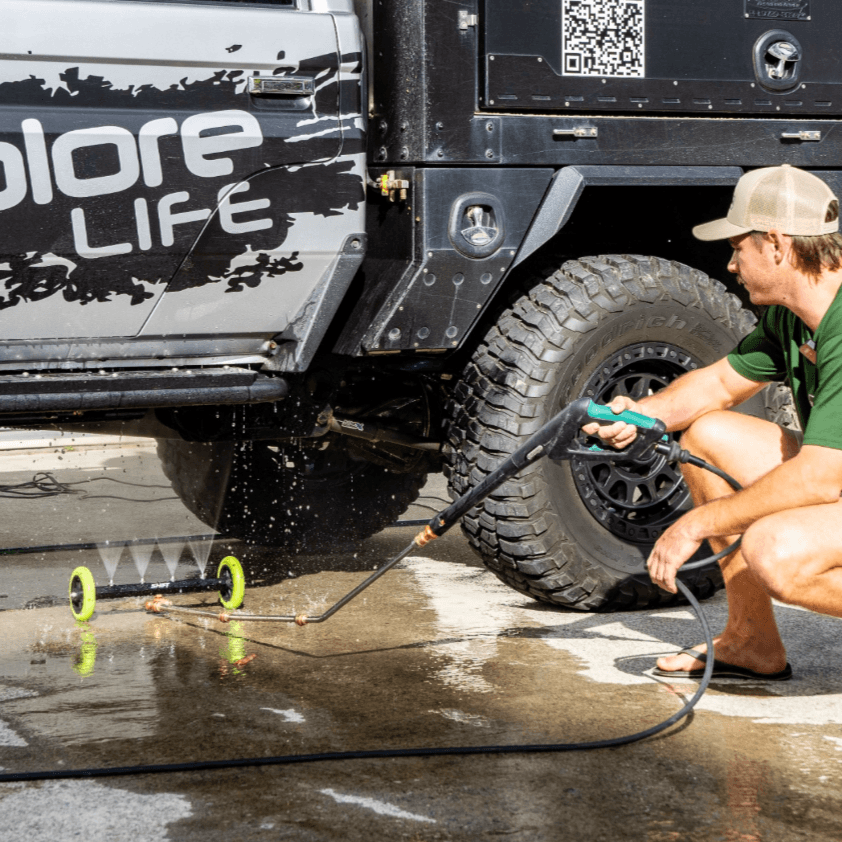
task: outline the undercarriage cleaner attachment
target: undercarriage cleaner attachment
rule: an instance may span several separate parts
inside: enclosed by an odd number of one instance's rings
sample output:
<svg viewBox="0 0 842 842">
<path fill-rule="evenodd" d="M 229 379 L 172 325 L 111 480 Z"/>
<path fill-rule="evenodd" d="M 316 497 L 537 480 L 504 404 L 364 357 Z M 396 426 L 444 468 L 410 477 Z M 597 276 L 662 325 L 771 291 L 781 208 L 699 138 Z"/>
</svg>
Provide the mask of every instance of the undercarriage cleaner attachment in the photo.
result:
<svg viewBox="0 0 842 842">
<path fill-rule="evenodd" d="M 71 612 L 76 620 L 88 621 L 94 613 L 97 599 L 113 599 L 134 596 L 156 595 L 154 599 L 147 603 L 148 609 L 162 601 L 164 594 L 195 592 L 219 591 L 220 602 L 226 611 L 235 610 L 242 605 L 245 587 L 242 566 L 234 556 L 228 556 L 220 562 L 216 578 L 197 578 L 154 583 L 141 583 L 118 585 L 96 586 L 91 571 L 85 566 L 77 567 L 71 575 L 69 590 Z"/>
</svg>

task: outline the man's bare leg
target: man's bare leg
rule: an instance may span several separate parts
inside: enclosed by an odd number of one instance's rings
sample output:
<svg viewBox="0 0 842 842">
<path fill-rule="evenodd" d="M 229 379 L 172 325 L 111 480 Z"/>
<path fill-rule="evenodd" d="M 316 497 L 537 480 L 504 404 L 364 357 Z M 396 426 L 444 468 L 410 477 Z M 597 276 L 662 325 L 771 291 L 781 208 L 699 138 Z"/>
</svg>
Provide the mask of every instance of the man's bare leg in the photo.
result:
<svg viewBox="0 0 842 842">
<path fill-rule="evenodd" d="M 795 510 L 782 511 L 759 520 L 747 530 L 744 540 L 744 557 L 751 572 L 775 599 L 819 613 L 842 617 L 842 547 L 838 538 L 842 532 L 842 500 L 835 503 L 802 507 Z"/>
<path fill-rule="evenodd" d="M 715 657 L 721 661 L 760 672 L 775 673 L 785 668 L 786 652 L 775 621 L 771 598 L 766 586 L 749 568 L 741 552 L 737 552 L 720 562 L 726 589 L 729 613 L 725 629 L 715 640 Z M 798 452 L 797 436 L 769 422 L 732 412 L 716 411 L 699 418 L 682 436 L 682 446 L 696 456 L 724 470 L 746 487 Z M 685 464 L 682 470 L 695 505 L 733 493 L 725 481 L 708 471 Z M 680 654 L 659 658 L 658 667 L 665 671 L 680 671 L 701 668 L 703 663 L 691 655 Z M 733 536 L 709 541 L 717 553 L 737 538 Z M 701 644 L 693 648 L 704 653 L 706 646 Z"/>
</svg>

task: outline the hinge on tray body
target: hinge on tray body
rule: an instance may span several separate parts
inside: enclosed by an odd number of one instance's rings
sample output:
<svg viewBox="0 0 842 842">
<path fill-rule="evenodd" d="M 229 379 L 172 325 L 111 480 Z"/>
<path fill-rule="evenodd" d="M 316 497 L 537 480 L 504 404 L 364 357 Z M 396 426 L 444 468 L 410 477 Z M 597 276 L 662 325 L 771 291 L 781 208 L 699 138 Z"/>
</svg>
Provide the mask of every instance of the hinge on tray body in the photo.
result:
<svg viewBox="0 0 842 842">
<path fill-rule="evenodd" d="M 598 137 L 598 127 L 581 127 L 554 129 L 553 132 L 553 137 L 590 138 L 594 138 Z"/>
<path fill-rule="evenodd" d="M 406 202 L 407 198 L 407 192 L 410 185 L 408 180 L 396 176 L 395 170 L 391 170 L 380 176 L 378 180 L 382 196 L 388 197 L 391 202 L 395 201 L 397 192 L 400 202 Z"/>
<path fill-rule="evenodd" d="M 821 141 L 822 137 L 821 131 L 811 130 L 803 130 L 796 132 L 783 132 L 781 135 L 781 139 L 790 140 L 809 141 L 816 142 Z"/>
<path fill-rule="evenodd" d="M 470 27 L 478 25 L 478 14 L 471 14 L 465 10 L 460 10 L 458 13 L 458 23 L 460 31 L 466 31 Z"/>
</svg>

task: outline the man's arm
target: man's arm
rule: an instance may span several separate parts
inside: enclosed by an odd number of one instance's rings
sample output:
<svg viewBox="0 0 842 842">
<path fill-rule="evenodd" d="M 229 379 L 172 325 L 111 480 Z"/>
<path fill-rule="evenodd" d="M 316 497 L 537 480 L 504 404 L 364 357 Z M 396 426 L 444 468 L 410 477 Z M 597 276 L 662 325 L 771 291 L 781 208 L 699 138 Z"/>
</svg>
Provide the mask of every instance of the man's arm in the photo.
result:
<svg viewBox="0 0 842 842">
<path fill-rule="evenodd" d="M 654 547 L 647 563 L 652 581 L 669 592 L 676 593 L 675 574 L 706 538 L 742 534 L 755 521 L 778 512 L 805 506 L 838 503 L 842 489 L 842 450 L 826 447 L 804 445 L 796 456 L 780 465 L 743 490 L 709 502 L 688 512 L 664 532 Z"/>
<path fill-rule="evenodd" d="M 759 392 L 766 384 L 750 380 L 737 373 L 725 357 L 717 362 L 683 375 L 655 394 L 635 401 L 625 396 L 616 397 L 609 405 L 616 414 L 628 409 L 665 421 L 668 431 L 683 430 L 699 417 L 711 411 L 730 408 L 743 402 Z M 606 423 L 593 422 L 583 426 L 584 431 L 591 435 L 597 435 L 613 447 L 624 448 L 634 440 L 636 433 L 636 426 L 622 422 Z"/>
</svg>

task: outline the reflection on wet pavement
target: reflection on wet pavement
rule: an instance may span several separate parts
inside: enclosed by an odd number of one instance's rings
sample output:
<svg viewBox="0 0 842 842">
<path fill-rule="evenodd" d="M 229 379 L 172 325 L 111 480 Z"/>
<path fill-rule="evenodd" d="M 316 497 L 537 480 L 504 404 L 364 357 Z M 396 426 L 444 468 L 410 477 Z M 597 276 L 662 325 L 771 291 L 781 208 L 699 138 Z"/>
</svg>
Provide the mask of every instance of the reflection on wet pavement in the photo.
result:
<svg viewBox="0 0 842 842">
<path fill-rule="evenodd" d="M 0 763 L 7 771 L 145 764 L 397 747 L 566 742 L 600 739 L 646 728 L 678 709 L 695 685 L 648 675 L 656 654 L 699 642 L 698 624 L 687 609 L 600 615 L 554 610 L 519 595 L 481 568 L 457 533 L 406 560 L 324 625 L 304 627 L 148 615 L 141 597 L 101 602 L 88 623 L 75 623 L 65 602 L 69 572 L 84 563 L 100 582 L 163 581 L 196 574 L 198 559 L 187 542 L 159 543 L 154 539 L 200 535 L 208 530 L 173 501 L 140 503 L 59 497 L 8 501 L 6 547 L 89 542 L 92 548 L 4 557 L 0 619 Z M 840 839 L 840 804 L 842 678 L 832 666 L 839 621 L 780 606 L 777 613 L 797 677 L 785 684 L 719 682 L 704 697 L 691 721 L 667 736 L 618 750 L 591 753 L 367 760 L 86 781 L 0 786 L 0 804 L 20 822 L 8 839 L 69 839 L 83 828 L 85 839 L 350 839 L 693 840 L 748 842 Z M 232 551 L 247 569 L 246 612 L 318 614 L 409 541 L 415 529 L 392 529 L 347 553 L 280 560 L 270 551 L 225 541 L 201 542 L 212 566 Z M 141 485 L 163 483 L 150 449 L 137 446 L 93 453 L 51 453 L 51 469 L 62 482 L 112 470 Z M 20 481 L 48 455 L 17 455 L 3 483 Z M 705 604 L 713 625 L 722 626 L 727 608 L 721 594 Z M 213 593 L 175 597 L 184 605 L 215 605 Z M 119 496 L 167 497 L 164 490 L 135 488 Z M 140 551 L 119 544 L 137 537 L 153 539 Z M 436 477 L 428 493 L 442 495 L 442 480 Z M 415 507 L 408 517 L 427 517 L 429 512 Z"/>
</svg>

